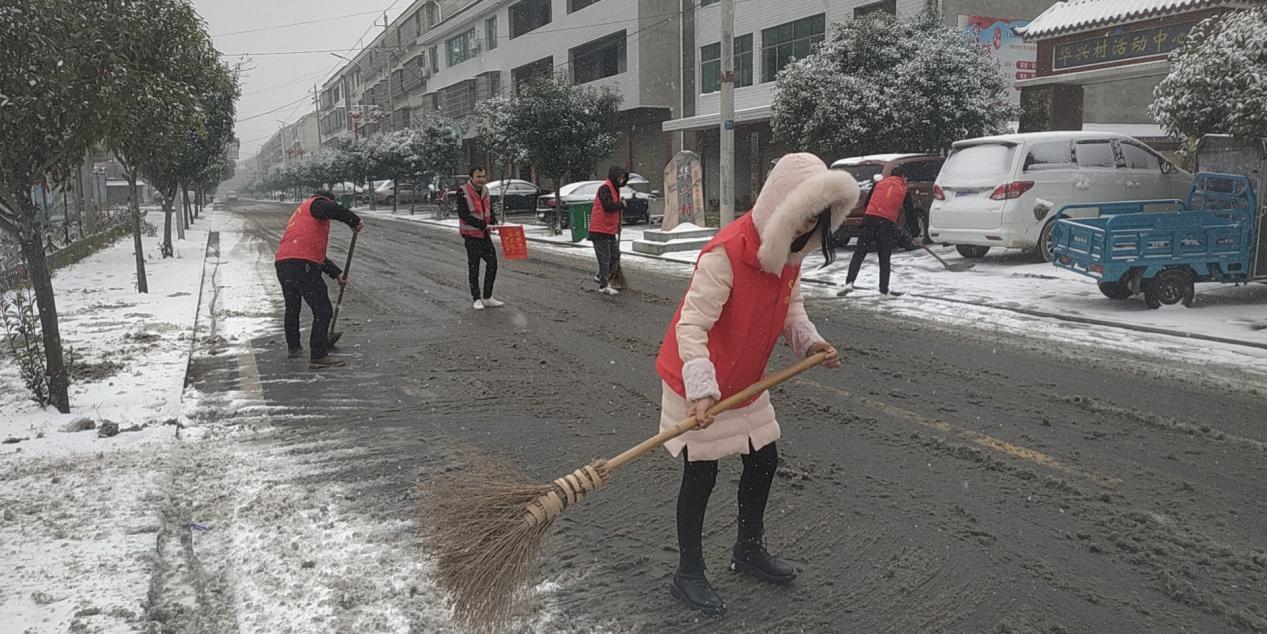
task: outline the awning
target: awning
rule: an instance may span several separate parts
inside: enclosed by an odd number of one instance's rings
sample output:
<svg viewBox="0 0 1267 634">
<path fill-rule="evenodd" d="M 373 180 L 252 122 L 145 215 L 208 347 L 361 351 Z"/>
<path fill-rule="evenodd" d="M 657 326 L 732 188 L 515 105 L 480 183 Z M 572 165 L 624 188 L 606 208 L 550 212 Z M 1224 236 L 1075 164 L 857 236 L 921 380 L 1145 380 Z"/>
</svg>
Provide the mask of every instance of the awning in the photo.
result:
<svg viewBox="0 0 1267 634">
<path fill-rule="evenodd" d="M 665 121 L 662 124 L 662 131 L 669 132 L 716 128 L 721 127 L 720 113 L 707 114 Z M 735 111 L 733 120 L 736 124 L 751 123 L 769 120 L 772 116 L 772 111 L 770 105 L 762 106 Z"/>
<path fill-rule="evenodd" d="M 1242 0 L 1071 0 L 1064 2 L 1057 2 L 1025 26 L 1015 29 L 1027 42 L 1071 33 L 1099 29 L 1166 16 L 1197 11 L 1215 7 L 1244 7 L 1253 4 Z"/>
</svg>

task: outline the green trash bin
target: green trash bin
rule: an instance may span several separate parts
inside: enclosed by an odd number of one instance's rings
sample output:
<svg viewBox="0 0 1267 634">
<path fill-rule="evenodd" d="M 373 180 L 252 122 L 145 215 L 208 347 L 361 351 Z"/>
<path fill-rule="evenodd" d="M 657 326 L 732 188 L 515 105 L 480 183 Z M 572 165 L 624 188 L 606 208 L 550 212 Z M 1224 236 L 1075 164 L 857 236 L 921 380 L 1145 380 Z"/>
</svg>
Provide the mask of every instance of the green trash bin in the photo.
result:
<svg viewBox="0 0 1267 634">
<path fill-rule="evenodd" d="M 348 209 L 352 209 L 354 202 L 354 194 L 342 194 L 340 197 L 340 205 Z"/>
<path fill-rule="evenodd" d="M 568 207 L 571 236 L 571 242 L 578 242 L 588 238 L 589 226 L 589 220 L 592 207 L 592 203 L 574 203 Z"/>
</svg>

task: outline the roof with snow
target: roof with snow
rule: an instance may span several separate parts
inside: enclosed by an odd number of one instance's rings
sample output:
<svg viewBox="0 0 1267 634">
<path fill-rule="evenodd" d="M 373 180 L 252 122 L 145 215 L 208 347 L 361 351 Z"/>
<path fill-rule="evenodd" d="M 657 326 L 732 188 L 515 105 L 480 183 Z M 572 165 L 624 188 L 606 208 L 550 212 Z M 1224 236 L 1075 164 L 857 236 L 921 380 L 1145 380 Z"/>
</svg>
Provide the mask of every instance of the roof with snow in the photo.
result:
<svg viewBox="0 0 1267 634">
<path fill-rule="evenodd" d="M 1027 41 L 1100 28 L 1216 7 L 1231 6 L 1246 6 L 1250 3 L 1234 0 L 1070 0 L 1054 4 L 1027 25 L 1014 29 Z"/>
</svg>

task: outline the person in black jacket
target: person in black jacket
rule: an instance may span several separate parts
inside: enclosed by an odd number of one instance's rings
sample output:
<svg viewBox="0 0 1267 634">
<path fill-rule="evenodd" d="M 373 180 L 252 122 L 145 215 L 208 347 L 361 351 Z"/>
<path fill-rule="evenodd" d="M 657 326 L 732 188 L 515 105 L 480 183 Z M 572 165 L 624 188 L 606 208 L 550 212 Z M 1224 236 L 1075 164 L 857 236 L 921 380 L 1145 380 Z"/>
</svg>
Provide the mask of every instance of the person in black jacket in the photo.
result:
<svg viewBox="0 0 1267 634">
<path fill-rule="evenodd" d="M 490 235 L 490 227 L 498 224 L 492 209 L 489 194 L 485 186 L 487 175 L 485 168 L 474 166 L 468 172 L 469 182 L 461 186 L 455 198 L 460 232 L 464 239 L 468 262 L 468 275 L 474 310 L 504 306 L 504 303 L 492 297 L 498 266 L 496 251 Z M 485 278 L 481 294 L 479 268 L 481 259 L 485 262 Z"/>
<path fill-rule="evenodd" d="M 343 361 L 328 354 L 328 330 L 333 311 L 325 282 L 321 278 L 322 272 L 339 282 L 340 286 L 346 285 L 347 278 L 335 263 L 326 256 L 328 241 L 328 222 L 332 220 L 346 224 L 358 233 L 364 224 L 357 215 L 334 201 L 334 195 L 328 191 L 315 191 L 313 196 L 299 205 L 291 217 L 275 256 L 275 267 L 285 302 L 284 329 L 290 358 L 302 357 L 304 351 L 300 341 L 300 329 L 299 320 L 303 301 L 308 304 L 313 314 L 313 323 L 310 335 L 310 367 L 314 369 L 344 366 Z"/>
<path fill-rule="evenodd" d="M 610 166 L 607 180 L 599 188 L 592 208 L 588 236 L 594 246 L 598 264 L 598 273 L 595 279 L 599 286 L 599 293 L 615 295 L 619 292 L 609 284 L 609 279 L 620 266 L 620 247 L 619 234 L 626 205 L 620 195 L 620 189 L 628 183 L 628 171 L 619 166 Z"/>
</svg>

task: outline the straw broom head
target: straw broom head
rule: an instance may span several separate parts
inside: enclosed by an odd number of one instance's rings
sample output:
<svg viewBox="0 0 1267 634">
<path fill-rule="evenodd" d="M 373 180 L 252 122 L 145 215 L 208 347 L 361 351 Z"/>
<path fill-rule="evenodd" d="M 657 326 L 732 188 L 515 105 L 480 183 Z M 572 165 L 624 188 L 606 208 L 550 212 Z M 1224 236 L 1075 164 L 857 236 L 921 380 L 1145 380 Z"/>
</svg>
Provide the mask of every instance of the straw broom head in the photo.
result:
<svg viewBox="0 0 1267 634">
<path fill-rule="evenodd" d="M 422 525 L 429 553 L 436 566 L 436 582 L 451 593 L 456 620 L 475 631 L 488 632 L 506 624 L 530 596 L 537 579 L 537 558 L 555 520 L 563 510 L 604 485 L 610 475 L 606 462 L 600 459 L 548 484 L 532 483 L 514 466 L 483 458 L 466 471 L 432 479 L 423 485 Z"/>
</svg>

